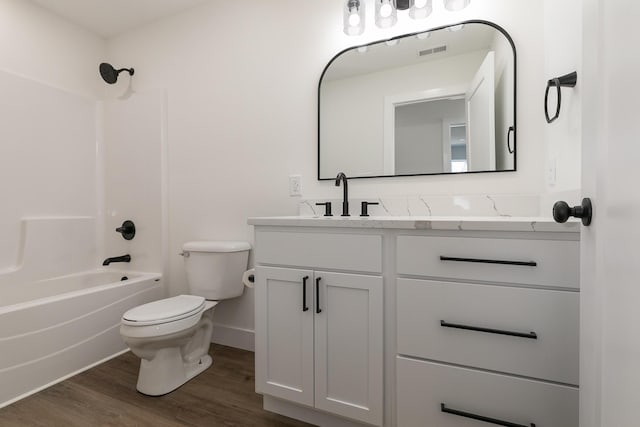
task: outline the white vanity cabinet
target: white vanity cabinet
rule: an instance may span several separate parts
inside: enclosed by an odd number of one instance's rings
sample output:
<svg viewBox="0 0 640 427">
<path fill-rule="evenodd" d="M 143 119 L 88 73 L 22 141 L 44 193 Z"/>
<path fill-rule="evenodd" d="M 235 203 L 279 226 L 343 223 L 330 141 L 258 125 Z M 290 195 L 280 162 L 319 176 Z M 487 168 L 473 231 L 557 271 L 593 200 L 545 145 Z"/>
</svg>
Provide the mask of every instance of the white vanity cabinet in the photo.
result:
<svg viewBox="0 0 640 427">
<path fill-rule="evenodd" d="M 381 236 L 257 231 L 256 236 L 256 369 L 256 392 L 374 425 L 382 425 L 383 389 L 383 283 L 381 275 Z M 359 274 L 328 271 L 323 268 L 355 269 Z M 349 263 L 349 258 L 358 258 L 353 264 Z"/>
<path fill-rule="evenodd" d="M 498 425 L 521 426 L 578 427 L 579 300 L 578 286 L 579 248 L 576 236 L 556 236 L 540 233 L 536 236 L 496 233 L 492 236 L 453 233 L 441 235 L 399 235 L 397 241 L 397 427 L 463 427 L 486 423 Z"/>
<path fill-rule="evenodd" d="M 323 427 L 361 427 L 367 425 L 390 427 L 468 427 L 494 425 L 521 427 L 578 427 L 579 306 L 579 228 L 577 224 L 558 224 L 542 219 L 529 220 L 496 218 L 483 220 L 392 218 L 282 218 L 250 219 L 255 226 L 256 390 L 264 395 L 264 408 Z"/>
</svg>

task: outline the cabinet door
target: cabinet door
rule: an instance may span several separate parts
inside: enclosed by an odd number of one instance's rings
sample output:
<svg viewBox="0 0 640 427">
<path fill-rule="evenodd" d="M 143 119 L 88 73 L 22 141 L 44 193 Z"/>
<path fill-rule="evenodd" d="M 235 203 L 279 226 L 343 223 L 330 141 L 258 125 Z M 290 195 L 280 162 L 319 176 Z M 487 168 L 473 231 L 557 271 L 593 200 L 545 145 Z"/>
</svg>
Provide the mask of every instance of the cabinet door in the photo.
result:
<svg viewBox="0 0 640 427">
<path fill-rule="evenodd" d="M 381 277 L 323 272 L 316 271 L 313 286 L 314 295 L 316 299 L 313 309 L 315 316 L 315 407 L 339 415 L 377 425 L 382 425 L 383 403 L 383 285 Z"/>
<path fill-rule="evenodd" d="M 262 267 L 256 267 L 255 299 L 255 372 L 256 392 L 273 396 L 310 406 L 314 405 L 313 374 L 314 357 L 313 352 L 313 272 L 308 270 Z M 305 293 L 306 301 L 302 301 Z"/>
</svg>

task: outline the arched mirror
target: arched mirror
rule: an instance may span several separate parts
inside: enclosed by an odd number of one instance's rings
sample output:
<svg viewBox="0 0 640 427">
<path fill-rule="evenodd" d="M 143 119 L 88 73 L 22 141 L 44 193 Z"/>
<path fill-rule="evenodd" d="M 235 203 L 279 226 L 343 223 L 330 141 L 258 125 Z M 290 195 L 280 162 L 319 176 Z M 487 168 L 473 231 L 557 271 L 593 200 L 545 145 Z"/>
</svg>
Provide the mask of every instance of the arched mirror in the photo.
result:
<svg viewBox="0 0 640 427">
<path fill-rule="evenodd" d="M 513 41 L 503 29 L 492 23 L 481 21 L 468 21 L 459 24 L 347 49 L 334 57 L 325 68 L 319 83 L 318 136 L 318 179 L 333 179 L 340 170 L 351 178 L 382 177 L 508 171 L 516 171 L 516 53 Z"/>
</svg>

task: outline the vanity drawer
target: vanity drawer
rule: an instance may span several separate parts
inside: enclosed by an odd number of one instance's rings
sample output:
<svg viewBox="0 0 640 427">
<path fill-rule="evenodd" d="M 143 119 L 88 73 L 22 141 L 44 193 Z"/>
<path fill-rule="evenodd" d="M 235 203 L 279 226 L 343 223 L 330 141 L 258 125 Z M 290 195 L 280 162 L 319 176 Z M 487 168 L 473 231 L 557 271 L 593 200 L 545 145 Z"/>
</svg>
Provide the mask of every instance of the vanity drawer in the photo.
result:
<svg viewBox="0 0 640 427">
<path fill-rule="evenodd" d="M 378 273 L 382 272 L 382 235 L 376 235 L 331 233 L 317 233 L 270 231 L 255 231 L 255 263 L 259 264 L 310 267 L 317 269 L 331 269 Z"/>
<path fill-rule="evenodd" d="M 399 236 L 397 242 L 397 268 L 399 274 L 416 275 L 457 279 L 537 285 L 554 287 L 579 288 L 579 242 L 559 240 L 533 240 L 497 238 L 447 237 L 431 236 Z"/>
<path fill-rule="evenodd" d="M 442 404 L 447 409 L 508 422 L 514 424 L 498 424 L 528 427 L 534 424 L 541 427 L 578 427 L 578 391 L 576 387 L 558 385 L 527 379 L 422 361 L 397 356 L 397 427 L 478 427 L 492 424 L 461 416 L 443 412 Z"/>
<path fill-rule="evenodd" d="M 398 279 L 397 294 L 397 352 L 401 354 L 571 384 L 578 384 L 579 372 L 579 293 L 572 291 L 560 291 L 407 279 Z"/>
</svg>

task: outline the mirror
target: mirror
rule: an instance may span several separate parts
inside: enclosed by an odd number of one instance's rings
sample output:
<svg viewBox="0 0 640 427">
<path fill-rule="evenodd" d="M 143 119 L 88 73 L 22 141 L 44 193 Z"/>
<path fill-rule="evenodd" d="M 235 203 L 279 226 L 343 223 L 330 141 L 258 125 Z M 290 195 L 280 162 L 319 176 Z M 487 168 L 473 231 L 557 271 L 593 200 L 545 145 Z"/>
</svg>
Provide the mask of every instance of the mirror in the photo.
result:
<svg viewBox="0 0 640 427">
<path fill-rule="evenodd" d="M 341 171 L 351 178 L 403 176 L 516 170 L 515 138 L 516 114 L 515 102 L 516 66 L 514 44 L 509 35 L 495 24 L 483 21 L 468 21 L 456 25 L 408 35 L 345 50 L 334 57 L 325 68 L 319 83 L 318 138 L 318 180 L 333 179 Z"/>
</svg>

